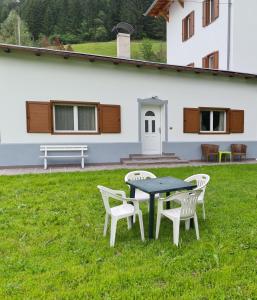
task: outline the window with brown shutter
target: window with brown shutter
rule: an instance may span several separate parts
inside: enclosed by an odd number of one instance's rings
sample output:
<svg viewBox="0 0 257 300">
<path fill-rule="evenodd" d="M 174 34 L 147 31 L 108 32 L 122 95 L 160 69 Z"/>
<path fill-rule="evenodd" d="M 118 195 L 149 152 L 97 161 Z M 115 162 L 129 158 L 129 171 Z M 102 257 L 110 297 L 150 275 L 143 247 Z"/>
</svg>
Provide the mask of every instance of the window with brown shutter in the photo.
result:
<svg viewBox="0 0 257 300">
<path fill-rule="evenodd" d="M 217 51 L 214 52 L 206 56 L 202 59 L 202 67 L 204 68 L 215 69 L 219 69 L 219 52 Z"/>
<path fill-rule="evenodd" d="M 244 111 L 242 110 L 230 110 L 229 115 L 229 120 L 230 132 L 233 133 L 244 133 Z"/>
<path fill-rule="evenodd" d="M 234 110 L 226 108 L 209 108 L 201 107 L 199 108 L 184 108 L 184 133 L 214 134 L 244 133 L 244 110 Z"/>
<path fill-rule="evenodd" d="M 27 124 L 27 132 L 30 133 L 51 133 L 52 131 L 52 111 L 50 102 L 42 102 L 28 101 L 26 102 Z"/>
<path fill-rule="evenodd" d="M 101 133 L 120 133 L 121 131 L 121 112 L 120 105 L 100 105 L 100 127 Z"/>
<path fill-rule="evenodd" d="M 219 16 L 219 0 L 204 0 L 203 3 L 203 27 L 205 27 L 207 26 L 216 20 Z"/>
<path fill-rule="evenodd" d="M 182 20 L 182 41 L 185 41 L 192 37 L 194 34 L 194 23 L 195 23 L 194 19 L 196 18 L 194 16 L 195 14 L 193 10 L 191 13 Z"/>
<path fill-rule="evenodd" d="M 200 127 L 199 129 L 200 123 L 200 112 L 198 108 L 184 108 L 184 133 L 199 133 Z"/>
<path fill-rule="evenodd" d="M 54 134 L 99 134 L 99 122 L 98 111 L 99 103 L 95 102 L 84 102 L 60 101 L 52 100 L 53 114 L 53 130 Z"/>
</svg>

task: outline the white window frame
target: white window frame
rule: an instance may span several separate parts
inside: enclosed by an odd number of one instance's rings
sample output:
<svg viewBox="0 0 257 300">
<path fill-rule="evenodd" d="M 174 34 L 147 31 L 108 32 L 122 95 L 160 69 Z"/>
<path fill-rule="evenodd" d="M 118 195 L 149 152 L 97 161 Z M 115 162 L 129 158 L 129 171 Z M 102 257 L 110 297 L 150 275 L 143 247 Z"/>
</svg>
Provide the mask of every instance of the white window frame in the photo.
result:
<svg viewBox="0 0 257 300">
<path fill-rule="evenodd" d="M 215 69 L 214 62 L 215 58 L 214 53 L 213 53 L 209 55 L 208 58 L 208 67 L 211 69 Z"/>
<path fill-rule="evenodd" d="M 91 104 L 82 104 L 62 103 L 58 104 L 56 102 L 53 106 L 53 121 L 54 133 L 98 133 L 98 118 L 97 105 Z M 74 130 L 56 130 L 55 113 L 55 107 L 57 106 L 71 106 L 73 107 L 74 125 Z M 95 126 L 96 130 L 86 130 L 88 131 L 78 129 L 78 107 L 94 107 L 95 109 Z"/>
<path fill-rule="evenodd" d="M 227 131 L 227 111 L 225 110 L 204 110 L 204 109 L 200 111 L 200 133 L 226 133 Z M 224 114 L 224 130 L 222 131 L 214 131 L 213 128 L 213 113 L 215 112 L 223 112 Z M 209 131 L 205 131 L 201 130 L 201 124 L 202 118 L 201 113 L 204 112 L 210 112 L 210 129 Z"/>
<path fill-rule="evenodd" d="M 214 0 L 210 0 L 209 11 L 210 24 L 209 22 L 210 25 L 215 19 L 214 15 L 215 9 L 215 5 Z"/>
</svg>

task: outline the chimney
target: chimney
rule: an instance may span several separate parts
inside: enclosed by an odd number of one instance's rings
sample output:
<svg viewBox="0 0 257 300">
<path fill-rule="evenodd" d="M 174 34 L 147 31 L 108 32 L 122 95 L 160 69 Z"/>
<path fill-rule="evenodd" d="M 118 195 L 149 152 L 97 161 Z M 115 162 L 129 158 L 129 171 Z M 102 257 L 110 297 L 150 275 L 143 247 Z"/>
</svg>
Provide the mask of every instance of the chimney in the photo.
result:
<svg viewBox="0 0 257 300">
<path fill-rule="evenodd" d="M 122 33 L 118 33 L 117 36 L 117 57 L 119 58 L 130 59 L 131 57 L 131 47 L 130 38 L 130 34 Z"/>
</svg>

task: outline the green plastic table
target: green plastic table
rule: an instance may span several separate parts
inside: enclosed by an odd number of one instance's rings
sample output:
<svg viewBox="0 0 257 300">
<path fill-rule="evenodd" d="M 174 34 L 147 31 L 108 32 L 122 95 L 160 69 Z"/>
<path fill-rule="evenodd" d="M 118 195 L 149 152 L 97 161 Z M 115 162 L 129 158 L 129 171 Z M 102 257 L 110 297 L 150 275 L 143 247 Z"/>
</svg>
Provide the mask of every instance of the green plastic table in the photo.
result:
<svg viewBox="0 0 257 300">
<path fill-rule="evenodd" d="M 128 181 L 127 183 L 130 187 L 130 198 L 135 198 L 135 189 L 138 189 L 150 195 L 149 221 L 149 239 L 152 239 L 154 236 L 154 206 L 155 194 L 159 194 L 166 193 L 167 197 L 171 192 L 182 190 L 191 190 L 198 186 L 197 185 L 172 177 L 165 177 L 161 178 L 156 178 L 152 179 L 138 180 Z"/>
<path fill-rule="evenodd" d="M 219 151 L 219 161 L 221 164 L 222 158 L 222 157 L 224 154 L 226 158 L 227 154 L 230 158 L 230 162 L 232 159 L 232 153 L 229 151 Z"/>
</svg>

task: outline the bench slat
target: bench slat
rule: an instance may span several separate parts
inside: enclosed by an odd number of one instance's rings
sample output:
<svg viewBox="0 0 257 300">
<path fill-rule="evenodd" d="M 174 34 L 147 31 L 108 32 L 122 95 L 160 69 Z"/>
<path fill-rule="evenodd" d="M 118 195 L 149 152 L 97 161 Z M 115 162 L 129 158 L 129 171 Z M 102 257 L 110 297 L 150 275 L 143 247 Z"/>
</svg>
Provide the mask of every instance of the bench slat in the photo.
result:
<svg viewBox="0 0 257 300">
<path fill-rule="evenodd" d="M 52 155 L 48 156 L 40 156 L 40 158 L 86 158 L 89 156 L 87 155 L 79 156 L 75 155 L 73 156 L 69 155 L 71 156 L 66 155 L 54 156 L 56 155 Z"/>
<path fill-rule="evenodd" d="M 39 151 L 44 152 L 42 151 L 52 152 L 70 152 L 68 151 L 72 152 L 73 150 L 73 152 L 78 151 L 76 152 L 81 151 L 84 150 L 82 151 L 87 151 L 87 149 L 83 149 L 79 148 L 78 149 L 70 148 L 65 148 L 67 149 L 61 148 L 57 148 L 53 149 L 42 149 Z"/>
<path fill-rule="evenodd" d="M 86 145 L 41 145 L 40 148 L 54 148 L 52 149 L 57 148 L 88 148 L 88 146 Z"/>
</svg>

